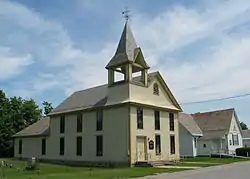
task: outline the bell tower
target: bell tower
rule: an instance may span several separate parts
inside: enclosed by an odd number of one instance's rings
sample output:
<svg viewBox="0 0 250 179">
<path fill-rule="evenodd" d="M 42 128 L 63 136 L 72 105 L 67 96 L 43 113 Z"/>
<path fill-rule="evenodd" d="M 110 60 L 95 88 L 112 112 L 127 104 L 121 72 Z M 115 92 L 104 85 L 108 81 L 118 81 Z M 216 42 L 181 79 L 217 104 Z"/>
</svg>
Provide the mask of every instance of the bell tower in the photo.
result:
<svg viewBox="0 0 250 179">
<path fill-rule="evenodd" d="M 141 80 L 145 86 L 147 86 L 148 78 L 147 80 L 148 74 L 148 69 L 150 68 L 146 62 L 143 55 L 141 48 L 137 46 L 132 32 L 127 20 L 126 21 L 120 40 L 118 44 L 117 49 L 114 55 L 105 68 L 108 70 L 108 86 L 112 86 L 116 84 L 115 79 L 115 72 L 121 73 L 125 75 L 124 76 L 123 82 L 131 82 L 132 80 L 132 74 L 137 72 L 141 72 Z"/>
</svg>

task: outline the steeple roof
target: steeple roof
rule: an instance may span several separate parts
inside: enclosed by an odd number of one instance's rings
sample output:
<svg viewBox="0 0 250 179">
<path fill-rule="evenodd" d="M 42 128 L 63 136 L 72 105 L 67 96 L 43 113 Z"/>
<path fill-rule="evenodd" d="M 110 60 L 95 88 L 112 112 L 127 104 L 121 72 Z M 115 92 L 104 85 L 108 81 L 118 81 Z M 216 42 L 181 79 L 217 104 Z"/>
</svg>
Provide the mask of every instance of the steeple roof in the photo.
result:
<svg viewBox="0 0 250 179">
<path fill-rule="evenodd" d="M 118 66 L 125 63 L 131 63 L 135 62 L 137 54 L 139 53 L 140 49 L 137 45 L 134 38 L 133 34 L 129 25 L 128 22 L 126 22 L 124 28 L 115 54 L 107 65 L 106 68 L 108 69 L 112 68 L 116 68 Z"/>
</svg>

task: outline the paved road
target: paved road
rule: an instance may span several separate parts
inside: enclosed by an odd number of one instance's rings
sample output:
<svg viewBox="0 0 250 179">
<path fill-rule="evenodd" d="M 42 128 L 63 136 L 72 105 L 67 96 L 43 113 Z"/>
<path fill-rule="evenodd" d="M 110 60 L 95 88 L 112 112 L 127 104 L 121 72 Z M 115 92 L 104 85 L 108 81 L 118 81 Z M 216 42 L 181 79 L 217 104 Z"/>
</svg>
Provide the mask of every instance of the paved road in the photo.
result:
<svg viewBox="0 0 250 179">
<path fill-rule="evenodd" d="M 186 171 L 174 173 L 169 173 L 171 174 L 165 173 L 153 176 L 148 176 L 140 179 L 250 179 L 250 162 L 238 162 L 240 163 L 227 164 L 227 165 L 211 167 L 201 168 L 199 169 Z"/>
</svg>

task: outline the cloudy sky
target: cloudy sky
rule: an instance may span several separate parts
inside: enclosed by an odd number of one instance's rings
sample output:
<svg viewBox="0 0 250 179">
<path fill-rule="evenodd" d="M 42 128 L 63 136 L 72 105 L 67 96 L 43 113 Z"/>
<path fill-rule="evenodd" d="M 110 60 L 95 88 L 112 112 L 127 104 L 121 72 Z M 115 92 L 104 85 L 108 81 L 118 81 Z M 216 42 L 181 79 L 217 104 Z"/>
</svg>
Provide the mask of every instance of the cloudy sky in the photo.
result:
<svg viewBox="0 0 250 179">
<path fill-rule="evenodd" d="M 164 77 L 167 83 L 180 103 L 208 100 L 250 93 L 250 0 L 161 0 L 129 0 L 125 1 L 119 0 L 73 0 L 69 1 L 53 0 L 0 0 L 0 87 L 6 92 L 8 96 L 19 95 L 25 98 L 33 97 L 40 105 L 43 100 L 51 101 L 55 107 L 74 91 L 106 83 L 107 72 L 104 67 L 110 59 L 114 53 L 124 25 L 124 20 L 121 13 L 127 5 L 131 11 L 131 19 L 130 24 L 138 45 L 142 48 L 145 58 L 151 67 L 151 71 L 159 70 Z M 182 108 L 189 113 L 234 107 L 240 119 L 250 125 L 250 112 L 249 108 L 250 96 L 241 98 L 197 104 L 182 104 Z"/>
</svg>

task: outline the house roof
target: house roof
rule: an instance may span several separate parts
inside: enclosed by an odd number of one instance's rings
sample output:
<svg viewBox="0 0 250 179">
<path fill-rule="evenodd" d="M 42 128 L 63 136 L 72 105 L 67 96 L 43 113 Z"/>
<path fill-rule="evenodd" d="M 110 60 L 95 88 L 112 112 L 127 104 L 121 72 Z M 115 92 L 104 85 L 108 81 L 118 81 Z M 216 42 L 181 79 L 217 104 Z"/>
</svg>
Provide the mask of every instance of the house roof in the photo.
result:
<svg viewBox="0 0 250 179">
<path fill-rule="evenodd" d="M 45 136 L 49 135 L 49 130 L 50 118 L 48 117 L 43 117 L 42 119 L 31 125 L 22 130 L 14 135 L 12 136 L 15 137 L 20 137 L 37 136 Z"/>
<path fill-rule="evenodd" d="M 229 132 L 230 127 L 232 119 L 232 117 L 234 114 L 234 109 L 232 108 L 230 109 L 228 109 L 213 111 L 201 113 L 192 114 L 196 122 L 202 131 L 203 133 L 203 138 L 220 138 L 225 134 Z"/>
<path fill-rule="evenodd" d="M 190 114 L 182 113 L 180 113 L 179 116 L 179 121 L 181 125 L 185 128 L 186 128 L 187 131 L 189 131 L 189 133 L 195 136 L 201 136 L 203 135 L 201 130 L 193 118 Z"/>
<path fill-rule="evenodd" d="M 125 63 L 131 63 L 135 62 L 137 54 L 140 52 L 140 48 L 137 45 L 134 37 L 128 22 L 126 22 L 120 40 L 118 44 L 117 49 L 115 54 L 107 65 L 106 68 L 108 69 L 113 68 Z M 146 64 L 145 64 L 146 66 L 144 67 L 148 68 L 150 67 Z"/>
<path fill-rule="evenodd" d="M 99 86 L 75 92 L 55 108 L 49 115 L 53 115 L 62 113 L 71 112 L 75 111 L 88 109 L 98 107 L 102 107 L 111 105 L 120 104 L 127 102 L 129 102 L 129 98 L 127 101 L 118 101 L 120 100 L 112 101 L 112 100 L 108 95 L 108 91 L 109 89 L 107 84 Z M 149 85 L 157 78 L 162 78 L 159 72 L 148 73 L 148 85 Z M 137 76 L 133 78 L 131 83 L 135 85 L 141 86 L 145 86 L 144 85 L 141 79 L 141 76 Z M 166 90 L 169 90 L 170 98 L 173 102 L 177 108 L 181 110 L 181 108 L 169 89 Z"/>
<path fill-rule="evenodd" d="M 242 130 L 243 134 L 243 138 L 249 138 L 250 140 L 250 130 Z"/>
</svg>

